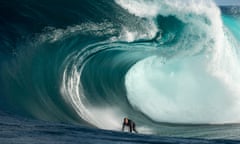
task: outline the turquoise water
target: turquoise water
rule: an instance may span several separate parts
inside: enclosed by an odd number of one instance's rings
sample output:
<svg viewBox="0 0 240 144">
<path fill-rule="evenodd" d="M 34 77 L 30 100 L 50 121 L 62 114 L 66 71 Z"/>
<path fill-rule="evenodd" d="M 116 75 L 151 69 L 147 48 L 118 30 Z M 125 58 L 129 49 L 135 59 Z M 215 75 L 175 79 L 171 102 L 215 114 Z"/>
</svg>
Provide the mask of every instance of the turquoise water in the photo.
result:
<svg viewBox="0 0 240 144">
<path fill-rule="evenodd" d="M 240 17 L 238 16 L 223 16 L 223 21 L 225 25 L 226 23 L 226 25 L 229 29 L 231 32 L 232 33 L 233 33 L 235 38 L 239 41 L 240 33 L 239 34 L 240 22 Z"/>
</svg>

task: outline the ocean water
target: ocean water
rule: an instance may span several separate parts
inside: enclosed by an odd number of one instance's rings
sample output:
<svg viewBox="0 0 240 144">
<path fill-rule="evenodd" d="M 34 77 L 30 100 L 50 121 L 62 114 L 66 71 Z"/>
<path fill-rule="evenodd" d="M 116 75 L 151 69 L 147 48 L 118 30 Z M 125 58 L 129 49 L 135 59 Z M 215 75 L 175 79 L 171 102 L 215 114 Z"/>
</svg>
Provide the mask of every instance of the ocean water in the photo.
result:
<svg viewBox="0 0 240 144">
<path fill-rule="evenodd" d="M 240 57 L 239 49 L 240 37 L 240 7 L 234 6 L 220 7 L 210 0 L 161 0 L 68 0 L 42 0 L 10 0 L 0 2 L 0 143 L 162 143 L 238 143 L 240 139 Z M 136 123 L 139 134 L 132 134 L 120 131 L 123 117 L 128 117 Z"/>
</svg>

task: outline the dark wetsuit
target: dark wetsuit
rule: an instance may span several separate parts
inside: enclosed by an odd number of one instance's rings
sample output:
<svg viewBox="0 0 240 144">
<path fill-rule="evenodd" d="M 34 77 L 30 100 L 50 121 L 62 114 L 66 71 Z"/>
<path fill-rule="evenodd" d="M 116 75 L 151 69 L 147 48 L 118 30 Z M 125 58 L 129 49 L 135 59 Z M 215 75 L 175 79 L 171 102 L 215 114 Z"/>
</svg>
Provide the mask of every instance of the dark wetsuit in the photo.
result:
<svg viewBox="0 0 240 144">
<path fill-rule="evenodd" d="M 129 126 L 129 131 L 132 132 L 133 131 L 137 133 L 135 126 L 135 124 L 132 120 L 128 119 L 128 123 L 125 123 L 125 121 L 123 122 L 122 127 L 122 131 L 124 131 L 124 127 L 127 126 Z"/>
</svg>

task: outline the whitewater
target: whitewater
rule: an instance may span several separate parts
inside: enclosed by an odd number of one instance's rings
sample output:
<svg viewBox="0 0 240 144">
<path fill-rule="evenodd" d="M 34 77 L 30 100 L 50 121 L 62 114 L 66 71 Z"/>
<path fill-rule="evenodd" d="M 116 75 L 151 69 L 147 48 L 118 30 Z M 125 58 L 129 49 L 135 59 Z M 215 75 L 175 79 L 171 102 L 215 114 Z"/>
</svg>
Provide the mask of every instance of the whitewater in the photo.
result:
<svg viewBox="0 0 240 144">
<path fill-rule="evenodd" d="M 239 53 L 240 31 L 240 10 L 238 6 L 218 7 L 214 1 L 204 0 L 188 0 L 184 1 L 174 0 L 123 0 L 101 1 L 94 0 L 82 1 L 53 1 L 43 2 L 10 0 L 6 2 L 1 2 L 0 18 L 1 22 L 0 27 L 0 128 L 0 142 L 11 143 L 17 141 L 21 143 L 33 143 L 35 138 L 41 138 L 35 143 L 41 143 L 45 135 L 53 139 L 46 140 L 50 143 L 58 142 L 58 136 L 63 135 L 62 142 L 67 143 L 67 138 L 80 137 L 71 143 L 109 143 L 114 142 L 137 143 L 148 143 L 161 142 L 177 143 L 181 141 L 185 143 L 210 143 L 231 142 L 227 140 L 239 140 L 240 104 L 240 57 Z M 134 135 L 120 132 L 124 116 L 134 120 L 141 135 Z M 222 141 L 214 141 L 214 139 L 225 139 Z"/>
</svg>

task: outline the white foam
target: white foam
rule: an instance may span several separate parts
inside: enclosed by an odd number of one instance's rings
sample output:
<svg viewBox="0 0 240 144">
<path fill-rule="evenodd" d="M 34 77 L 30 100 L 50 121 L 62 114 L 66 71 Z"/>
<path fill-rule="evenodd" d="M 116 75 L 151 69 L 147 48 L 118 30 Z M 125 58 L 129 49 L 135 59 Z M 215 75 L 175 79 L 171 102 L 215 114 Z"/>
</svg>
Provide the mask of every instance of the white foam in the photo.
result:
<svg viewBox="0 0 240 144">
<path fill-rule="evenodd" d="M 240 116 L 235 115 L 240 109 L 234 109 L 237 105 L 236 101 L 237 94 L 232 93 L 231 89 L 227 88 L 225 83 L 222 80 L 210 75 L 206 68 L 208 62 L 202 57 L 187 58 L 182 60 L 171 60 L 164 64 L 156 57 L 152 57 L 138 63 L 131 69 L 126 77 L 126 85 L 128 93 L 128 98 L 132 105 L 156 121 L 162 122 L 183 123 L 211 123 L 232 122 L 240 119 Z"/>
<path fill-rule="evenodd" d="M 99 36 L 108 35 L 106 34 L 112 35 L 116 34 L 116 30 L 110 22 L 94 23 L 88 22 L 90 23 L 85 23 L 77 25 L 69 26 L 64 29 L 59 28 L 57 29 L 53 27 L 47 27 L 44 29 L 44 33 L 39 36 L 39 41 L 42 42 L 48 41 L 51 42 L 55 42 L 59 40 L 62 40 L 69 37 L 80 33 L 84 35 L 88 35 L 90 34 L 95 36 Z"/>
<path fill-rule="evenodd" d="M 219 12 L 216 8 L 216 4 L 211 0 L 186 0 L 182 1 L 178 0 L 160 0 L 162 1 L 156 0 L 150 0 L 152 1 L 146 0 L 115 0 L 115 2 L 121 6 L 126 9 L 131 13 L 137 16 L 142 17 L 148 17 L 146 18 L 152 17 L 156 17 L 159 13 L 160 15 L 165 16 L 174 15 L 183 20 L 186 19 L 185 14 L 194 13 L 200 15 L 208 13 L 212 13 L 214 11 L 219 13 Z M 204 7 L 204 12 L 203 10 Z"/>
</svg>

